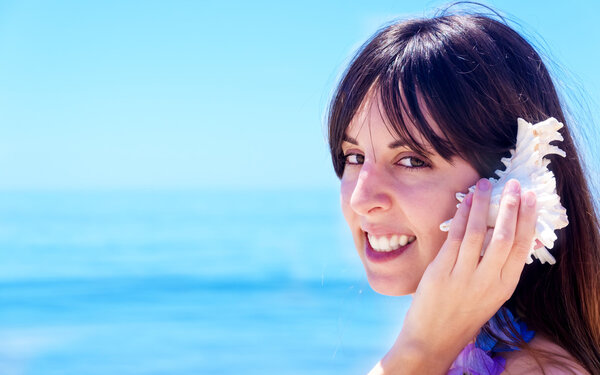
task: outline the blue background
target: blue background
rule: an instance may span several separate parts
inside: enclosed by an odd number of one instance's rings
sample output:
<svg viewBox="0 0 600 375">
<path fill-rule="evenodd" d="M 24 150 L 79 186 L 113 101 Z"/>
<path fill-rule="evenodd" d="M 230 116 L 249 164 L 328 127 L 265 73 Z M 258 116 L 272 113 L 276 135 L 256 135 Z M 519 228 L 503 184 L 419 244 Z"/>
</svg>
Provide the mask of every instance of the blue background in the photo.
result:
<svg viewBox="0 0 600 375">
<path fill-rule="evenodd" d="M 431 15 L 444 1 L 311 1 L 293 2 L 271 1 L 20 1 L 0 1 L 0 111 L 1 115 L 0 160 L 0 188 L 12 189 L 185 188 L 223 187 L 228 188 L 337 188 L 328 157 L 323 122 L 331 91 L 354 51 L 383 23 L 399 17 Z M 593 1 L 489 1 L 523 26 L 515 25 L 551 56 L 559 90 L 578 94 L 578 102 L 598 119 L 600 90 L 600 33 L 595 25 L 600 3 Z M 574 104 L 576 114 L 590 128 L 590 117 Z M 596 133 L 590 140 L 597 146 L 599 138 Z"/>
<path fill-rule="evenodd" d="M 0 1 L 0 374 L 231 374 L 235 373 L 328 374 L 366 373 L 392 344 L 410 300 L 376 295 L 369 288 L 339 210 L 338 186 L 328 155 L 323 124 L 330 94 L 354 51 L 382 24 L 398 17 L 431 15 L 444 1 L 225 2 L 209 1 Z M 594 25 L 600 6 L 597 2 L 507 1 L 488 1 L 518 23 L 512 24 L 546 52 L 557 83 L 582 130 L 576 133 L 587 156 L 600 142 L 593 120 L 598 121 L 600 35 Z M 598 180 L 598 156 L 588 158 L 590 178 Z"/>
</svg>

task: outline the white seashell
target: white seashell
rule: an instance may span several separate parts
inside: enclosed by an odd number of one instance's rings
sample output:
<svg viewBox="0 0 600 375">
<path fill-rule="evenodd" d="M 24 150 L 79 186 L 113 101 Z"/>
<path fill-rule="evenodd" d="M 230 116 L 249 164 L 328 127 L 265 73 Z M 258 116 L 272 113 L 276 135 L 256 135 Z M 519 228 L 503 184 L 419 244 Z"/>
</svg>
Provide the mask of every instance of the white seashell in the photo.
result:
<svg viewBox="0 0 600 375">
<path fill-rule="evenodd" d="M 556 181 L 552 172 L 547 168 L 550 161 L 543 156 L 555 154 L 565 157 L 566 153 L 558 147 L 549 143 L 553 141 L 560 141 L 564 139 L 557 130 L 564 126 L 553 117 L 533 125 L 519 117 L 516 148 L 511 151 L 511 157 L 500 159 L 506 167 L 504 171 L 499 170 L 495 172 L 499 179 L 489 178 L 492 185 L 492 193 L 487 222 L 488 227 L 494 227 L 498 213 L 502 192 L 506 183 L 511 179 L 516 179 L 521 183 L 521 192 L 534 191 L 537 198 L 537 220 L 534 239 L 527 262 L 529 264 L 533 261 L 532 254 L 543 263 L 547 262 L 553 264 L 557 261 L 548 250 L 553 248 L 556 237 L 554 230 L 564 228 L 569 224 L 565 209 L 560 202 L 560 198 L 556 192 Z M 442 231 L 449 231 L 451 219 L 439 225 Z M 466 194 L 456 193 L 457 201 L 462 202 Z M 534 249 L 536 238 L 544 245 L 538 249 Z M 472 192 L 475 190 L 475 186 L 471 186 L 468 191 Z"/>
</svg>

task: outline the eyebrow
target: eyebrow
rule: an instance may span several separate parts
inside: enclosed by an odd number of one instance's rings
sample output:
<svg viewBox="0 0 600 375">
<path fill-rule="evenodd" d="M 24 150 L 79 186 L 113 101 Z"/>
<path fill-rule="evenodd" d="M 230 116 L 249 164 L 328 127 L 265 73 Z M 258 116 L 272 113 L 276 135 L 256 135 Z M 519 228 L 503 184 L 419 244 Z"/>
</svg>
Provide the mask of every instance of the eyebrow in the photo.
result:
<svg viewBox="0 0 600 375">
<path fill-rule="evenodd" d="M 405 141 L 401 140 L 397 140 L 393 142 L 391 142 L 388 146 L 388 148 L 393 149 L 408 146 L 408 145 Z M 342 141 L 347 142 L 357 146 L 359 145 L 358 141 L 354 138 L 346 135 L 345 134 Z"/>
</svg>

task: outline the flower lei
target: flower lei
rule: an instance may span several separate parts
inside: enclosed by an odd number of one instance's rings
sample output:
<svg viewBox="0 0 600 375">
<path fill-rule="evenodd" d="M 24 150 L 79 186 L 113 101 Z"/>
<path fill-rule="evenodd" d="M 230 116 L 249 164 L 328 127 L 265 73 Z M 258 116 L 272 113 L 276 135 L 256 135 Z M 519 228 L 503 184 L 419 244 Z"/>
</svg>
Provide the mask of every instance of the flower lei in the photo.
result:
<svg viewBox="0 0 600 375">
<path fill-rule="evenodd" d="M 503 315 L 508 318 L 510 324 L 514 330 L 518 332 L 525 342 L 529 342 L 534 337 L 535 332 L 528 329 L 525 323 L 514 317 L 508 308 L 502 307 L 490 321 L 489 328 L 494 334 L 510 344 L 506 345 L 499 342 L 489 334 L 482 332 L 476 338 L 475 343 L 471 343 L 464 348 L 452 365 L 447 375 L 499 375 L 504 371 L 506 362 L 504 358 L 497 354 L 503 352 L 518 350 L 516 337 L 508 337 L 502 330 L 499 323 L 499 317 Z"/>
</svg>

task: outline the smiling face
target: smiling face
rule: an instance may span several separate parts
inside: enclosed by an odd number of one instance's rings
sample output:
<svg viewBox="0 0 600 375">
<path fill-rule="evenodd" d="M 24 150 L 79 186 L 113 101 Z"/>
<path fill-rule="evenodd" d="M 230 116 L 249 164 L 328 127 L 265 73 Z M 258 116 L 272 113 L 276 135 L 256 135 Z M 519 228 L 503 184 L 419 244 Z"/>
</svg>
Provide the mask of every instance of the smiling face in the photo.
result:
<svg viewBox="0 0 600 375">
<path fill-rule="evenodd" d="M 479 176 L 473 167 L 464 160 L 456 157 L 449 162 L 440 156 L 422 140 L 421 144 L 431 151 L 431 155 L 420 155 L 407 146 L 389 130 L 379 108 L 378 99 L 367 102 L 347 128 L 342 148 L 346 162 L 341 182 L 341 201 L 343 213 L 352 233 L 356 248 L 366 270 L 370 285 L 377 292 L 388 295 L 403 295 L 414 293 L 427 266 L 434 259 L 448 234 L 438 229 L 441 223 L 455 215 L 457 201 L 454 194 L 460 191 L 464 192 L 478 180 Z"/>
</svg>

